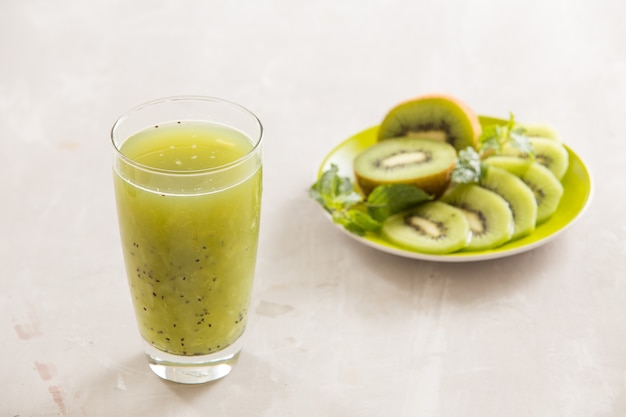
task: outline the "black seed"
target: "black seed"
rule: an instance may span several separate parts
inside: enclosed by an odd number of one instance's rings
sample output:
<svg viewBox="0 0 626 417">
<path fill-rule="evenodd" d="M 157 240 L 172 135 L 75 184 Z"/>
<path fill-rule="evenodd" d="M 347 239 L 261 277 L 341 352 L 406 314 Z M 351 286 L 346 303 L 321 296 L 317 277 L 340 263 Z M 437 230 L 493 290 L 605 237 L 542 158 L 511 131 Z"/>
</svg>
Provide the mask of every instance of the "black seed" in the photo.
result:
<svg viewBox="0 0 626 417">
<path fill-rule="evenodd" d="M 144 309 L 142 310 L 147 311 L 147 308 L 145 307 L 142 308 Z"/>
</svg>

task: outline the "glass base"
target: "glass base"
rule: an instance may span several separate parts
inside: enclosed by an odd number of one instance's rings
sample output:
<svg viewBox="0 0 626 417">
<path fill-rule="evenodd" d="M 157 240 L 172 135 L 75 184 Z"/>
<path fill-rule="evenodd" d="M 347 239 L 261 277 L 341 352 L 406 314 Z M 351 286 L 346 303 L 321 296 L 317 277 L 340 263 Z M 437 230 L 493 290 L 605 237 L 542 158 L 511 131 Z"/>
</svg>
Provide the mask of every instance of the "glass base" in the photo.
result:
<svg viewBox="0 0 626 417">
<path fill-rule="evenodd" d="M 228 347 L 212 354 L 192 356 L 185 356 L 173 355 L 159 350 L 145 341 L 145 353 L 148 360 L 150 369 L 158 376 L 169 381 L 185 384 L 199 384 L 217 380 L 226 376 L 231 372 L 237 362 L 242 345 L 240 337 L 237 341 Z"/>
</svg>

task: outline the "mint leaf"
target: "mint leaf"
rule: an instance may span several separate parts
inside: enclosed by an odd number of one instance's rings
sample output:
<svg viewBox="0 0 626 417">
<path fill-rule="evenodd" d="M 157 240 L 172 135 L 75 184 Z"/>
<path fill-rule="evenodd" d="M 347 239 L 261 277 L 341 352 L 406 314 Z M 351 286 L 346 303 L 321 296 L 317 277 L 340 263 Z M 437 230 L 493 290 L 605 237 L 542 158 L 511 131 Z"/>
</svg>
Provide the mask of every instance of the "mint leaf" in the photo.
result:
<svg viewBox="0 0 626 417">
<path fill-rule="evenodd" d="M 367 232 L 373 232 L 379 230 L 382 224 L 374 219 L 367 213 L 357 209 L 351 209 L 346 212 L 345 218 L 347 223 L 344 223 L 344 227 L 348 230 L 354 233 L 361 235 L 365 234 Z"/>
<path fill-rule="evenodd" d="M 352 182 L 349 178 L 340 176 L 338 167 L 331 163 L 331 167 L 321 175 L 317 182 L 312 185 L 309 190 L 309 196 L 320 204 L 327 211 L 331 214 L 333 222 L 341 225 L 351 232 L 362 235 L 370 231 L 377 231 L 382 225 L 370 216 L 366 211 L 362 195 L 356 191 Z"/>
<path fill-rule="evenodd" d="M 492 124 L 484 127 L 478 141 L 478 150 L 470 147 L 459 151 L 456 165 L 451 174 L 451 181 L 455 183 L 475 183 L 479 182 L 484 174 L 482 160 L 492 155 L 500 154 L 506 146 L 513 147 L 529 158 L 534 158 L 534 151 L 524 128 L 516 123 L 513 113 L 511 113 L 508 121 L 504 124 Z"/>
<path fill-rule="evenodd" d="M 401 211 L 425 201 L 433 199 L 433 196 L 418 188 L 412 185 L 404 184 L 392 184 L 390 185 L 381 185 L 376 187 L 369 195 L 366 202 L 367 209 L 372 218 L 380 222 L 384 221 L 388 217 Z"/>
<path fill-rule="evenodd" d="M 357 192 L 351 180 L 346 177 L 341 177 L 337 166 L 332 164 L 309 189 L 309 195 L 330 213 L 333 221 L 337 224 L 341 225 L 349 231 L 361 235 L 371 232 L 375 232 L 380 229 L 384 220 L 391 215 L 427 200 L 432 200 L 432 196 L 415 186 L 403 184 L 380 185 L 371 192 L 366 201 L 361 194 Z"/>
<path fill-rule="evenodd" d="M 484 128 L 478 140 L 478 147 L 482 154 L 487 154 L 498 153 L 501 149 L 502 142 L 502 138 L 504 135 L 503 127 L 500 125 L 489 125 Z"/>
<path fill-rule="evenodd" d="M 468 147 L 459 151 L 456 165 L 451 174 L 451 181 L 458 184 L 475 183 L 479 182 L 483 174 L 481 156 L 474 148 Z"/>
<path fill-rule="evenodd" d="M 513 129 L 512 129 L 509 136 L 511 145 L 518 149 L 521 153 L 530 157 L 534 157 L 534 150 L 528 136 L 526 135 L 526 131 L 522 126 L 517 126 Z"/>
<path fill-rule="evenodd" d="M 349 178 L 338 176 L 338 167 L 333 163 L 330 169 L 324 172 L 320 177 L 317 182 L 313 184 L 309 190 L 309 195 L 329 212 L 336 210 L 341 210 L 351 206 L 362 201 L 362 197 L 359 193 L 355 191 L 352 183 Z"/>
</svg>

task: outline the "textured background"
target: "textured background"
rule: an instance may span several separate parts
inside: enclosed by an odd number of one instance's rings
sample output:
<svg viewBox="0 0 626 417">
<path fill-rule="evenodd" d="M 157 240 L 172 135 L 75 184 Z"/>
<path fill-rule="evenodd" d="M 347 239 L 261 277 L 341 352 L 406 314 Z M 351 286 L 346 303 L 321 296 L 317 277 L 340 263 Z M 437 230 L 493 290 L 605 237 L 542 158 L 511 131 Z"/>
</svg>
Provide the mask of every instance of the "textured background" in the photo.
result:
<svg viewBox="0 0 626 417">
<path fill-rule="evenodd" d="M 624 169 L 626 101 L 626 6 L 620 1 L 475 1 L 325 0 L 298 3 L 281 0 L 231 1 L 71 1 L 0 0 L 0 330 L 5 337 L 0 345 L 0 416 L 386 416 L 489 417 L 556 416 L 605 417 L 626 415 L 626 206 Z M 258 272 L 244 352 L 233 374 L 216 383 L 192 388 L 164 382 L 150 373 L 143 358 L 124 277 L 113 198 L 108 133 L 115 119 L 129 108 L 155 98 L 180 94 L 213 95 L 237 101 L 256 112 L 265 125 L 265 192 Z M 557 239 L 534 251 L 505 259 L 469 264 L 439 264 L 398 258 L 363 246 L 336 231 L 306 194 L 322 159 L 340 141 L 379 122 L 390 107 L 412 96 L 433 91 L 456 95 L 480 113 L 554 124 L 592 170 L 595 186 L 594 202 L 583 218 Z"/>
</svg>

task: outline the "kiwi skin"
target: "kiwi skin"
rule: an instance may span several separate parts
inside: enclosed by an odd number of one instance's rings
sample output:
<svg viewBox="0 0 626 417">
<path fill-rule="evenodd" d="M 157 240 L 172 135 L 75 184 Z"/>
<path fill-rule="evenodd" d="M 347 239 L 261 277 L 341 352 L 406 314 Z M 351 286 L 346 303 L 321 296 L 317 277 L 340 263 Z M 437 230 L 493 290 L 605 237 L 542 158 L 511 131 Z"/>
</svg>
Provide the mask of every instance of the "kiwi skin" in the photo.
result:
<svg viewBox="0 0 626 417">
<path fill-rule="evenodd" d="M 434 140 L 444 140 L 454 146 L 458 151 L 467 147 L 477 148 L 478 138 L 482 130 L 482 127 L 478 117 L 469 106 L 457 98 L 446 94 L 427 94 L 400 103 L 390 110 L 386 115 L 379 127 L 378 134 L 378 141 L 401 136 L 411 136 L 417 134 L 423 135 L 428 133 L 433 134 L 433 132 L 427 131 L 412 130 L 403 126 L 402 119 L 406 120 L 406 125 L 411 123 L 409 108 L 413 106 L 421 104 L 425 106 L 431 105 L 434 108 L 441 108 L 448 107 L 448 111 L 453 111 L 457 114 L 465 115 L 462 119 L 469 134 L 469 137 L 461 139 L 448 137 L 444 132 L 439 132 L 431 137 Z M 434 123 L 439 122 L 439 120 L 433 120 Z"/>
</svg>

